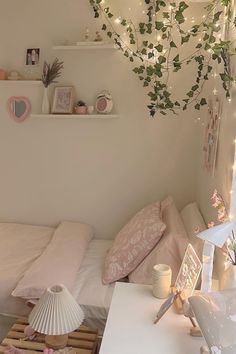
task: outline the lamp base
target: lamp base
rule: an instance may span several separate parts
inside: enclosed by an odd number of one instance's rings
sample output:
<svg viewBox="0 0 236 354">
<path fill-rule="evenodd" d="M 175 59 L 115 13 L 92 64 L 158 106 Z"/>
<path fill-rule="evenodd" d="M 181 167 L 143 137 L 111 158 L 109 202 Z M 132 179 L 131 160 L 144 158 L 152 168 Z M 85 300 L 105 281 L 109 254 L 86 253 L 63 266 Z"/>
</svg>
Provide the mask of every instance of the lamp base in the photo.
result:
<svg viewBox="0 0 236 354">
<path fill-rule="evenodd" d="M 66 347 L 68 339 L 68 334 L 64 334 L 66 335 L 46 335 L 45 338 L 45 343 L 48 348 L 51 348 L 55 350 L 62 349 Z"/>
</svg>

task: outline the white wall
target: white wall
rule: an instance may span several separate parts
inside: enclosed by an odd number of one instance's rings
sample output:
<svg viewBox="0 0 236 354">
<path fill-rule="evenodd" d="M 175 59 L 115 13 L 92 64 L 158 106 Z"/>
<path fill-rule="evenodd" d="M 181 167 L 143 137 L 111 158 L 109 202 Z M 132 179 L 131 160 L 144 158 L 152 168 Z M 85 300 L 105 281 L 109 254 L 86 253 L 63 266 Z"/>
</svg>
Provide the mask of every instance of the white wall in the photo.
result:
<svg viewBox="0 0 236 354">
<path fill-rule="evenodd" d="M 223 103 L 223 107 L 220 126 L 218 152 L 217 157 L 215 174 L 212 177 L 203 167 L 203 153 L 202 149 L 203 145 L 203 140 L 206 124 L 206 120 L 202 130 L 200 145 L 200 162 L 198 177 L 198 191 L 197 193 L 199 205 L 202 212 L 207 223 L 211 221 L 216 221 L 216 211 L 212 206 L 211 196 L 216 188 L 222 195 L 227 207 L 229 214 L 231 211 L 236 219 L 236 199 L 235 195 L 231 194 L 232 187 L 233 169 L 235 154 L 236 123 L 236 85 L 232 86 L 231 95 L 232 93 L 231 102 L 226 101 L 225 94 L 221 88 L 220 90 L 220 82 L 218 78 L 214 84 L 219 90 L 220 96 Z M 236 58 L 232 58 L 232 64 L 236 64 Z M 231 197 L 234 202 L 231 209 Z M 213 85 L 208 89 L 211 93 Z"/>
<path fill-rule="evenodd" d="M 196 199 L 199 138 L 199 126 L 194 122 L 200 113 L 193 111 L 181 113 L 179 117 L 161 117 L 154 120 L 149 119 L 146 107 L 146 95 L 138 79 L 131 71 L 131 66 L 119 52 L 66 52 L 56 53 L 51 50 L 52 45 L 67 40 L 75 41 L 82 39 L 86 26 L 92 34 L 100 26 L 94 21 L 92 12 L 87 0 L 2 0 L 0 16 L 0 66 L 8 70 L 17 69 L 23 72 L 25 49 L 31 47 L 41 47 L 41 59 L 51 59 L 57 56 L 64 61 L 65 68 L 61 82 L 74 85 L 79 98 L 91 104 L 100 89 L 109 89 L 114 97 L 115 109 L 120 115 L 119 119 L 109 120 L 51 119 L 29 119 L 20 125 L 11 120 L 6 112 L 6 99 L 12 95 L 26 95 L 31 99 L 33 112 L 39 112 L 42 96 L 42 88 L 25 85 L 24 87 L 8 86 L 0 83 L 0 156 L 1 166 L 0 189 L 0 217 L 2 221 L 13 221 L 49 225 L 56 225 L 61 219 L 78 220 L 91 224 L 96 228 L 98 237 L 112 238 L 124 223 L 141 207 L 148 203 L 172 194 L 180 209 L 188 202 Z M 191 84 L 193 73 L 189 71 L 174 79 L 173 91 L 180 92 L 182 83 Z"/>
</svg>

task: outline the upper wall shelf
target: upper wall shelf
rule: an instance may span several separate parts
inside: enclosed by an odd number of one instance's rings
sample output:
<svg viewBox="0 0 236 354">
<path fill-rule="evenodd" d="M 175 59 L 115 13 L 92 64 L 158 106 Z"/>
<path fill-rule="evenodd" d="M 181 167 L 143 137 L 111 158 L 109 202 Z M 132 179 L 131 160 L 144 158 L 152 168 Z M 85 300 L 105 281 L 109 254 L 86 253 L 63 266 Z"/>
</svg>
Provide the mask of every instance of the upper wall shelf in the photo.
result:
<svg viewBox="0 0 236 354">
<path fill-rule="evenodd" d="M 69 119 L 73 118 L 78 119 L 82 118 L 87 119 L 103 119 L 116 118 L 119 116 L 116 114 L 88 114 L 84 115 L 76 114 L 31 114 L 31 117 L 34 118 L 47 118 L 45 119 L 62 118 Z"/>
<path fill-rule="evenodd" d="M 77 42 L 77 44 L 75 45 L 63 45 L 53 46 L 53 50 L 92 50 L 109 49 L 117 49 L 117 48 L 114 44 L 107 42 Z"/>
<path fill-rule="evenodd" d="M 0 85 L 15 85 L 19 86 L 28 85 L 41 85 L 42 83 L 42 81 L 40 80 L 0 80 Z"/>
</svg>

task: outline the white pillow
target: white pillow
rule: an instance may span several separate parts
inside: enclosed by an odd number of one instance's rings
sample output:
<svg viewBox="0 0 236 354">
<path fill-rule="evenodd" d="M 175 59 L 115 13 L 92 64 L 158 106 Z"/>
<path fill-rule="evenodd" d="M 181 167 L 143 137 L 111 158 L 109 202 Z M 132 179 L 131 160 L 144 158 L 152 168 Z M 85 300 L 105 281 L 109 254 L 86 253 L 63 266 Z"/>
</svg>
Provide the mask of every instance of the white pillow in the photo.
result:
<svg viewBox="0 0 236 354">
<path fill-rule="evenodd" d="M 202 231 L 206 229 L 206 225 L 202 216 L 196 203 L 195 202 L 189 204 L 184 207 L 180 213 L 187 233 L 190 242 L 194 248 L 200 260 L 202 260 L 203 241 L 197 237 L 197 234 Z"/>
</svg>

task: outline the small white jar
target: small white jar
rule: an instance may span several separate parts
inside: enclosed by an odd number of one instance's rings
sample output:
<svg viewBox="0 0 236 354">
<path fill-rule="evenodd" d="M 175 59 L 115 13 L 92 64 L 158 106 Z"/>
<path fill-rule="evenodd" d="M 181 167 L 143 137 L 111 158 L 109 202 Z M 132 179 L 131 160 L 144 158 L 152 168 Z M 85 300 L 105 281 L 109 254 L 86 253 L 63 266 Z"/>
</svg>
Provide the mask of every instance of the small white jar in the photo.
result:
<svg viewBox="0 0 236 354">
<path fill-rule="evenodd" d="M 163 264 L 158 264 L 153 267 L 152 276 L 152 285 L 153 295 L 158 298 L 162 299 L 168 297 L 170 293 L 171 281 L 172 275 L 172 271 L 169 265 Z"/>
</svg>

